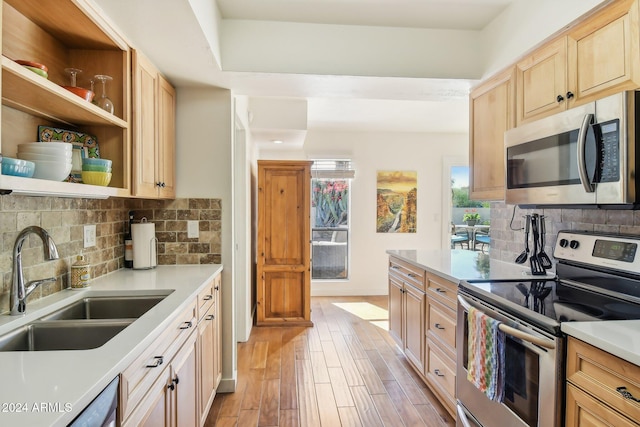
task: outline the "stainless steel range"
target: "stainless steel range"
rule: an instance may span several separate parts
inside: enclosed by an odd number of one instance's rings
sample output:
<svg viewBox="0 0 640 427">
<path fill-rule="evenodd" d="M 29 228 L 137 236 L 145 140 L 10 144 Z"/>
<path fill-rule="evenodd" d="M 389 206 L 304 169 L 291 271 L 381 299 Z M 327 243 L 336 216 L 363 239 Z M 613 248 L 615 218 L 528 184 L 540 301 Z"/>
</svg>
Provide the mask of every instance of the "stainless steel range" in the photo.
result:
<svg viewBox="0 0 640 427">
<path fill-rule="evenodd" d="M 458 306 L 458 326 L 456 340 L 458 363 L 456 377 L 456 389 L 458 401 L 458 425 L 490 427 L 499 426 L 560 427 L 563 421 L 564 391 L 565 337 L 561 331 L 561 323 L 569 321 L 587 321 L 640 319 L 640 236 L 600 234 L 575 231 L 561 231 L 558 235 L 554 252 L 557 263 L 557 278 L 552 280 L 500 281 L 464 281 L 459 285 Z M 504 373 L 502 380 L 504 395 L 501 401 L 491 400 L 467 379 L 469 329 L 467 320 L 470 306 L 501 322 L 499 329 L 504 335 Z"/>
</svg>

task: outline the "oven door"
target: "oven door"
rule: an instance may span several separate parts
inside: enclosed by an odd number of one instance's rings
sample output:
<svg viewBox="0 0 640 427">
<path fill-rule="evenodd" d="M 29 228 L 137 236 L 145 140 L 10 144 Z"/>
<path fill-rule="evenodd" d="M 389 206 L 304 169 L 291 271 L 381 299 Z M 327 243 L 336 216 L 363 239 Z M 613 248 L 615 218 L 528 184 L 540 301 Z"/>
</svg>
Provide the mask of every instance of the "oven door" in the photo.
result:
<svg viewBox="0 0 640 427">
<path fill-rule="evenodd" d="M 456 339 L 457 357 L 456 393 L 459 403 L 477 423 L 485 427 L 497 426 L 560 427 L 561 416 L 564 376 L 563 361 L 564 353 L 563 340 L 539 330 L 494 307 L 490 306 L 474 297 L 460 292 L 458 296 L 458 306 Z M 496 402 L 489 399 L 467 379 L 468 351 L 468 334 L 467 317 L 469 305 L 500 321 L 505 325 L 505 396 L 503 402 Z"/>
</svg>

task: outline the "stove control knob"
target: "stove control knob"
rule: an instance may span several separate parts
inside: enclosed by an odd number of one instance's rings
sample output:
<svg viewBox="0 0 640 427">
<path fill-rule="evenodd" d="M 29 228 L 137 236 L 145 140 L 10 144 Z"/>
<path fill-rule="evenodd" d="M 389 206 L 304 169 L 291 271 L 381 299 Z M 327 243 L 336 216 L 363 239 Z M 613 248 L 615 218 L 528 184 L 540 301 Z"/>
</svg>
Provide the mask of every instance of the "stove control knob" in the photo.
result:
<svg viewBox="0 0 640 427">
<path fill-rule="evenodd" d="M 568 246 L 569 242 L 567 239 L 563 238 L 562 238 L 559 243 L 559 244 L 562 248 L 566 248 Z"/>
<path fill-rule="evenodd" d="M 570 246 L 572 249 L 576 249 L 578 248 L 580 244 L 579 241 L 575 240 L 571 240 L 570 245 Z"/>
</svg>

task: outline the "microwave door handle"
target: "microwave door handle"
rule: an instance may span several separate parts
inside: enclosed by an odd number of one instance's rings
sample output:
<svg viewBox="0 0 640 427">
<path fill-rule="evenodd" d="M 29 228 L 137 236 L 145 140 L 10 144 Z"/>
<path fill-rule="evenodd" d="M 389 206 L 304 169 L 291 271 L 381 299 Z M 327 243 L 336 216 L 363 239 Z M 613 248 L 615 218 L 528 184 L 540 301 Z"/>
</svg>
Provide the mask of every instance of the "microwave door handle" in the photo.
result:
<svg viewBox="0 0 640 427">
<path fill-rule="evenodd" d="M 517 329 L 509 326 L 501 322 L 498 327 L 502 332 L 506 334 L 514 337 L 551 350 L 555 349 L 555 345 L 553 341 L 546 339 L 537 337 Z M 457 298 L 460 304 L 464 310 L 468 312 L 471 305 L 460 295 L 458 295 Z"/>
<path fill-rule="evenodd" d="M 590 181 L 588 177 L 585 151 L 586 153 L 586 141 L 589 128 L 594 119 L 594 114 L 585 114 L 585 116 L 579 131 L 577 143 L 577 151 L 578 171 L 580 180 L 584 189 L 587 193 L 591 193 L 595 192 L 595 186 Z"/>
</svg>

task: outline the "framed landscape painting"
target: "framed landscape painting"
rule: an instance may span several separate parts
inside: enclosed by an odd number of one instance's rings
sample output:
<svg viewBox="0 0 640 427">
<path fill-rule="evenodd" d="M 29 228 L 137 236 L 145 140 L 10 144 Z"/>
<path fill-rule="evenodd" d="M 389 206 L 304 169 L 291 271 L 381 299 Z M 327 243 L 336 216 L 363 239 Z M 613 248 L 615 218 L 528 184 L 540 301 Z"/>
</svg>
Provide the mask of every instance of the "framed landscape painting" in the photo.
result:
<svg viewBox="0 0 640 427">
<path fill-rule="evenodd" d="M 376 231 L 380 233 L 416 233 L 417 211 L 417 171 L 377 171 L 377 212 Z"/>
</svg>

